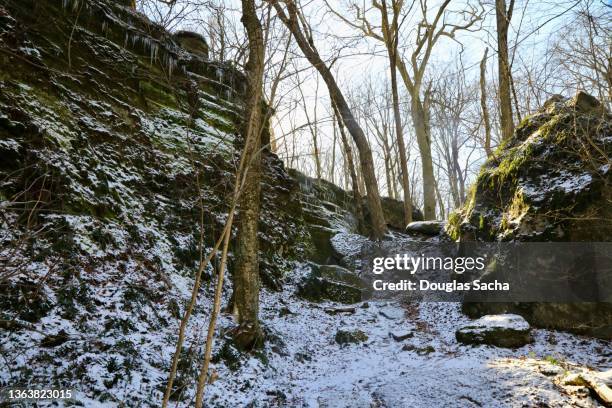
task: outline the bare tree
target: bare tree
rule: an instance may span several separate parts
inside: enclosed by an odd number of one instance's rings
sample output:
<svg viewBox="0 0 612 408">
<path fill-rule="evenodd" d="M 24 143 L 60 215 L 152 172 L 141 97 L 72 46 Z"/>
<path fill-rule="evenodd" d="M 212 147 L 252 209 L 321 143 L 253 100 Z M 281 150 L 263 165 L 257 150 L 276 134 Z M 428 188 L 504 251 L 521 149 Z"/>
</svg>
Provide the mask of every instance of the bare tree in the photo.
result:
<svg viewBox="0 0 612 408">
<path fill-rule="evenodd" d="M 582 2 L 582 6 L 576 13 L 572 24 L 568 24 L 566 29 L 562 31 L 552 50 L 558 71 L 562 76 L 563 83 L 568 85 L 571 93 L 583 88 L 597 95 L 601 101 L 607 101 L 609 106 L 612 104 L 612 40 L 612 29 L 610 25 L 610 9 L 600 8 L 591 0 Z"/>
<path fill-rule="evenodd" d="M 474 83 L 468 83 L 465 76 L 465 70 L 461 66 L 456 75 L 444 77 L 436 81 L 436 86 L 432 96 L 432 118 L 433 136 L 440 159 L 437 163 L 439 169 L 446 176 L 452 202 L 451 209 L 460 207 L 465 202 L 468 171 L 476 145 L 473 141 L 480 125 L 479 112 L 477 101 L 477 93 L 478 85 Z M 438 179 L 438 189 L 442 181 Z M 444 201 L 442 201 L 440 207 L 444 207 Z"/>
<path fill-rule="evenodd" d="M 404 1 L 402 0 L 390 0 L 391 11 L 391 20 L 389 17 L 389 12 L 386 0 L 382 0 L 381 4 L 375 1 L 372 4 L 380 11 L 382 19 L 382 32 L 388 55 L 389 61 L 395 130 L 395 137 L 398 145 L 399 157 L 403 195 L 404 222 L 406 225 L 412 222 L 412 199 L 410 195 L 410 189 L 406 151 L 406 146 L 404 141 L 402 121 L 399 104 L 399 96 L 397 80 L 397 71 L 398 49 L 400 24 L 399 20 Z"/>
<path fill-rule="evenodd" d="M 353 157 L 352 149 L 345 132 L 339 111 L 332 101 L 332 106 L 334 114 L 334 124 L 338 128 L 341 138 L 344 154 L 346 159 L 346 163 L 350 177 L 353 196 L 355 204 L 356 212 L 358 223 L 358 231 L 363 233 L 364 229 L 364 218 L 362 206 L 362 201 Z"/>
<path fill-rule="evenodd" d="M 382 238 L 386 232 L 387 228 L 383 213 L 374 166 L 371 149 L 366 137 L 350 109 L 331 71 L 319 54 L 314 44 L 311 30 L 304 17 L 298 8 L 294 0 L 283 0 L 284 8 L 279 0 L 268 0 L 274 7 L 279 17 L 292 34 L 304 55 L 320 74 L 327 86 L 329 94 L 339 112 L 343 122 L 356 144 L 359 154 L 361 169 L 366 187 L 371 219 L 372 236 L 378 239 Z"/>
<path fill-rule="evenodd" d="M 498 69 L 498 91 L 500 103 L 500 120 L 502 135 L 502 140 L 506 140 L 511 137 L 514 129 L 512 109 L 511 83 L 512 83 L 508 50 L 508 32 L 514 7 L 514 0 L 510 0 L 510 3 L 507 9 L 505 0 L 495 0 L 495 5 L 497 28 Z"/>
<path fill-rule="evenodd" d="M 368 20 L 367 12 L 355 2 L 351 3 L 351 8 L 355 10 L 354 21 L 349 20 L 340 13 L 334 12 L 338 17 L 351 26 L 361 31 L 365 35 L 381 42 L 389 49 L 390 55 L 395 55 L 397 68 L 411 99 L 410 111 L 421 158 L 423 181 L 423 210 L 425 219 L 433 219 L 436 215 L 436 202 L 435 179 L 432 157 L 430 127 L 428 120 L 427 103 L 427 88 L 425 78 L 426 71 L 434 46 L 443 37 L 455 39 L 457 32 L 475 29 L 477 24 L 482 18 L 484 11 L 468 4 L 465 10 L 459 13 L 459 22 L 452 22 L 450 16 L 451 12 L 447 9 L 451 0 L 445 0 L 433 14 L 429 8 L 428 1 L 423 0 L 419 2 L 419 11 L 418 22 L 414 36 L 414 44 L 407 64 L 397 50 L 397 33 L 394 32 L 393 23 L 396 19 L 394 15 L 389 26 L 388 7 L 383 7 L 382 3 L 372 0 L 373 7 L 383 11 L 383 18 L 386 13 L 388 30 L 383 28 L 379 29 Z M 391 9 L 393 13 L 401 13 L 397 20 L 405 18 L 412 11 L 412 7 L 404 11 L 396 3 L 396 7 Z M 386 34 L 390 34 L 389 39 L 385 38 Z"/>
<path fill-rule="evenodd" d="M 486 48 L 482 59 L 480 63 L 480 81 L 479 79 L 481 97 L 480 98 L 482 117 L 485 133 L 484 147 L 487 157 L 492 157 L 491 140 L 491 126 L 489 113 L 487 105 L 486 80 L 486 63 L 488 51 L 488 48 Z"/>
<path fill-rule="evenodd" d="M 244 188 L 239 201 L 239 216 L 236 254 L 236 263 L 233 274 L 234 282 L 234 313 L 237 317 L 239 326 L 234 336 L 237 343 L 243 348 L 247 349 L 253 346 L 261 337 L 258 318 L 259 290 L 258 226 L 260 206 L 261 162 L 261 139 L 263 124 L 262 106 L 263 92 L 264 58 L 265 47 L 262 27 L 256 12 L 254 0 L 242 0 L 243 14 L 242 21 L 248 35 L 249 53 L 246 69 L 248 83 L 246 115 L 243 131 L 245 155 L 250 164 L 245 180 Z"/>
</svg>

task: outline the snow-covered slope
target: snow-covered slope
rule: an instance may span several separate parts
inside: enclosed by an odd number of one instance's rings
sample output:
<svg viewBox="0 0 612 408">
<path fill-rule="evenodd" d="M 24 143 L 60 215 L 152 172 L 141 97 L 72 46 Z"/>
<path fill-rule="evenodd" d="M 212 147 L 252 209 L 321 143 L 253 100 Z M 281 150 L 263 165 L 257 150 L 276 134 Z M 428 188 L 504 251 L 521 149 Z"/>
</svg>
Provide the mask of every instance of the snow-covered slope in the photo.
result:
<svg viewBox="0 0 612 408">
<path fill-rule="evenodd" d="M 210 248 L 224 226 L 241 142 L 239 135 L 245 79 L 232 65 L 210 62 L 179 47 L 170 34 L 115 0 L 8 0 L 0 3 L 0 348 L 0 385 L 64 385 L 80 389 L 82 401 L 99 401 L 114 406 L 119 399 L 131 406 L 141 400 L 157 406 L 157 391 L 168 370 L 178 319 L 188 298 L 199 257 L 200 215 L 204 218 L 204 250 Z M 263 211 L 261 221 L 262 280 L 267 286 L 279 289 L 284 275 L 309 246 L 310 237 L 303 225 L 297 183 L 286 173 L 279 158 L 266 151 L 264 159 Z M 204 324 L 206 304 L 200 304 L 186 345 L 193 351 L 185 354 L 195 366 L 200 346 L 198 329 Z M 207 269 L 205 281 L 208 287 L 213 268 Z"/>
</svg>

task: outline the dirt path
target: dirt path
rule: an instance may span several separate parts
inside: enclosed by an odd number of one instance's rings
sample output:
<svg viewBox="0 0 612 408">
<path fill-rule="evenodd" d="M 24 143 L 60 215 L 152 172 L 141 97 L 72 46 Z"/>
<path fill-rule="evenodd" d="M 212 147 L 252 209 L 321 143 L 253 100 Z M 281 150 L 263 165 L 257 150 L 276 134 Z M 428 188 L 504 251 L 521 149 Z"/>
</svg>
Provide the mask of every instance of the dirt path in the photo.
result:
<svg viewBox="0 0 612 408">
<path fill-rule="evenodd" d="M 274 349 L 267 364 L 252 358 L 237 372 L 220 372 L 222 378 L 209 389 L 213 401 L 223 406 L 224 401 L 256 406 L 329 407 L 431 407 L 454 406 L 477 407 L 565 407 L 572 406 L 593 407 L 599 405 L 589 396 L 580 397 L 580 390 L 570 395 L 554 384 L 552 372 L 563 373 L 563 364 L 579 364 L 603 370 L 612 368 L 609 343 L 558 332 L 534 330 L 535 343 L 516 350 L 510 350 L 485 346 L 474 347 L 458 344 L 454 337 L 455 328 L 470 320 L 460 313 L 458 304 L 444 303 L 427 303 L 405 306 L 395 302 L 369 302 L 367 309 L 357 305 L 354 314 L 328 315 L 324 309 L 332 304 L 311 304 L 288 296 L 287 290 L 283 293 L 267 294 L 263 296 L 262 312 L 264 323 L 284 340 L 284 345 L 267 345 Z M 369 337 L 364 343 L 341 346 L 334 340 L 337 329 L 361 330 Z M 395 340 L 389 335 L 392 331 L 413 333 L 413 337 L 400 341 Z M 287 304 L 289 313 L 279 317 L 279 305 Z"/>
</svg>

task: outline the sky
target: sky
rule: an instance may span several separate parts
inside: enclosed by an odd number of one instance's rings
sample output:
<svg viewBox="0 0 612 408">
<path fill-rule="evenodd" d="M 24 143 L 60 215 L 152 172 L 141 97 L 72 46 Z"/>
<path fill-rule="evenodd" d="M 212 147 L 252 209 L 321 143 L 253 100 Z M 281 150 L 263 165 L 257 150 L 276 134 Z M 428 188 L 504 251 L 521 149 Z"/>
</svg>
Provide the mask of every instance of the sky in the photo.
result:
<svg viewBox="0 0 612 408">
<path fill-rule="evenodd" d="M 333 130 L 329 116 L 329 100 L 323 81 L 317 86 L 317 75 L 295 46 L 291 66 L 306 69 L 299 74 L 299 79 L 292 77 L 283 82 L 279 88 L 280 105 L 272 122 L 274 133 L 279 138 L 297 127 L 303 130 L 284 139 L 288 146 L 297 145 L 300 161 L 292 163 L 312 175 L 314 171 L 312 156 L 313 147 L 307 117 L 313 118 L 316 110 L 320 123 L 317 128 L 321 153 L 330 155 L 333 138 Z M 340 87 L 346 94 L 371 78 L 379 81 L 388 80 L 389 72 L 386 53 L 381 44 L 372 39 L 354 40 L 359 32 L 330 12 L 324 0 L 301 1 L 304 12 L 313 29 L 316 46 L 322 56 L 337 55 L 336 50 L 349 42 L 351 46 L 343 49 L 333 69 Z M 460 31 L 453 40 L 443 36 L 434 48 L 428 69 L 431 77 L 438 79 L 456 74 L 461 60 L 467 78 L 476 80 L 478 76 L 478 65 L 484 53 L 485 47 L 489 47 L 487 66 L 487 80 L 495 82 L 497 73 L 494 0 L 479 1 L 469 0 L 452 0 L 448 8 L 450 18 L 457 18 L 459 12 L 468 10 L 470 5 L 483 13 L 483 19 L 479 23 L 480 30 L 476 32 Z M 581 0 L 517 0 L 510 30 L 510 53 L 516 52 L 528 64 L 538 64 L 556 33 L 571 22 L 572 11 L 580 5 Z M 400 42 L 400 48 L 406 56 L 410 53 L 414 45 L 413 29 L 421 13 L 413 13 L 415 17 L 408 17 L 403 24 L 404 32 Z M 418 174 L 419 156 L 409 122 L 405 124 L 411 166 Z M 240 28 L 240 2 L 236 0 L 227 0 L 222 3 L 227 7 L 226 17 Z M 354 14 L 346 7 L 351 0 L 328 0 L 329 5 L 350 20 Z M 196 20 L 185 21 L 175 28 L 202 31 L 202 21 L 206 18 L 198 15 Z M 475 174 L 484 157 L 483 152 L 469 157 L 471 161 L 471 175 Z M 442 1 L 428 1 L 429 19 Z M 304 106 L 294 104 L 302 96 L 295 90 L 298 82 L 306 102 Z M 373 142 L 375 160 L 382 166 L 382 156 Z M 278 67 L 278 57 L 273 57 L 273 62 L 269 68 L 270 74 Z M 283 140 L 279 140 L 279 155 L 284 158 Z M 377 13 L 367 15 L 374 25 L 377 21 Z M 381 173 L 381 189 L 385 195 L 385 180 Z M 357 0 L 360 5 L 369 5 L 371 1 Z M 462 160 L 468 160 L 466 152 Z M 418 0 L 414 9 L 418 11 Z M 281 38 L 274 41 L 284 43 Z"/>
</svg>

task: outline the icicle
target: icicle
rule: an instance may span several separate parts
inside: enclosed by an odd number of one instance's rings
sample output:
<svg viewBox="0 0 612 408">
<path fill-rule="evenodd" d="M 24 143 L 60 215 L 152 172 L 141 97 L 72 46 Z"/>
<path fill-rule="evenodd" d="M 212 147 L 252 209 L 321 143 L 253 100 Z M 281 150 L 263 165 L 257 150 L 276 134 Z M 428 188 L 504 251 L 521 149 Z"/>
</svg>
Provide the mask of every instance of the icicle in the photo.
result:
<svg viewBox="0 0 612 408">
<path fill-rule="evenodd" d="M 217 80 L 220 82 L 223 82 L 223 75 L 224 73 L 222 69 L 221 68 L 217 68 L 216 71 Z"/>
</svg>

